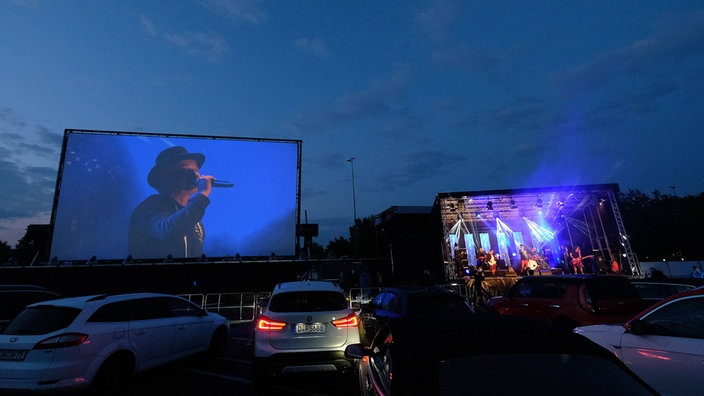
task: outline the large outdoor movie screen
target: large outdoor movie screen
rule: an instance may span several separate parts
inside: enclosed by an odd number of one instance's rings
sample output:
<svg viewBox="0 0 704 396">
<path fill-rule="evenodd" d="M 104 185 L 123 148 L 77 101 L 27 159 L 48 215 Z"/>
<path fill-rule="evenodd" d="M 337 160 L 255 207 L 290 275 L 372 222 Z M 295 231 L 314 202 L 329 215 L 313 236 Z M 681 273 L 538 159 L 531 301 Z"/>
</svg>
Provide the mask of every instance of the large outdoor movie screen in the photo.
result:
<svg viewBox="0 0 704 396">
<path fill-rule="evenodd" d="M 94 256 L 99 260 L 120 260 L 130 257 L 134 260 L 190 259 L 263 256 L 293 256 L 296 248 L 296 226 L 299 216 L 300 140 L 259 139 L 121 132 L 66 130 L 52 217 L 53 231 L 51 257 L 60 260 L 86 260 Z"/>
</svg>

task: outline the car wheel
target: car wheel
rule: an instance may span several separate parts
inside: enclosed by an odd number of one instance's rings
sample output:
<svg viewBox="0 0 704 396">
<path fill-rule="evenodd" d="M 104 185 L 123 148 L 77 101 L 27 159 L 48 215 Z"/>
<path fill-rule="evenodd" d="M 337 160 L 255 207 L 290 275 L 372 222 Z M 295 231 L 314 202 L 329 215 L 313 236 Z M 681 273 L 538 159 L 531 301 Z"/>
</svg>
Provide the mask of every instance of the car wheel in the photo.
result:
<svg viewBox="0 0 704 396">
<path fill-rule="evenodd" d="M 227 346 L 228 340 L 228 334 L 226 330 L 222 328 L 218 328 L 212 337 L 209 345 L 208 354 L 211 356 L 218 356 L 223 354 Z"/>
<path fill-rule="evenodd" d="M 91 385 L 91 389 L 95 394 L 106 395 L 117 395 L 123 392 L 131 377 L 134 369 L 134 359 L 130 356 L 126 354 L 118 354 L 110 357 L 101 365 L 94 378 Z"/>
</svg>

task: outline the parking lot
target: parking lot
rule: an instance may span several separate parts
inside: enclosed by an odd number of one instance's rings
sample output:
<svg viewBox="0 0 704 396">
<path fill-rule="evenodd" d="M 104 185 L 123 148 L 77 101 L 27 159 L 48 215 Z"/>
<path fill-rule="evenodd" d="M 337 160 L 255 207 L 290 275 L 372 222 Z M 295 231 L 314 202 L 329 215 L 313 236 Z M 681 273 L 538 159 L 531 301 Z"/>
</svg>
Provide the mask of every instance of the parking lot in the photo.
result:
<svg viewBox="0 0 704 396">
<path fill-rule="evenodd" d="M 166 394 L 176 396 L 185 396 L 254 395 L 252 368 L 252 359 L 248 355 L 246 345 L 252 323 L 232 325 L 230 342 L 224 355 L 214 359 L 200 357 L 188 359 L 147 373 L 136 378 L 121 395 L 148 396 Z M 338 375 L 322 374 L 306 374 L 272 379 L 268 385 L 266 394 L 319 396 L 328 395 L 357 395 L 356 380 L 352 374 L 342 378 Z"/>
</svg>

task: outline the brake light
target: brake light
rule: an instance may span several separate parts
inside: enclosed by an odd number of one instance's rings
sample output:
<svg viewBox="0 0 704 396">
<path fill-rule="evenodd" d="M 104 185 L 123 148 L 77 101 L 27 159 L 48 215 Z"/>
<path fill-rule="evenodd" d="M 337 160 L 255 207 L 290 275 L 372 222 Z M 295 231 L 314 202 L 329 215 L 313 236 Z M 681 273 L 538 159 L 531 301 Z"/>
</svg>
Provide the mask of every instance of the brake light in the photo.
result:
<svg viewBox="0 0 704 396">
<path fill-rule="evenodd" d="M 86 341 L 89 335 L 80 333 L 67 333 L 48 338 L 39 342 L 35 345 L 33 349 L 37 350 L 63 348 L 77 346 L 88 342 Z"/>
<path fill-rule="evenodd" d="M 357 327 L 359 323 L 358 319 L 355 313 L 350 313 L 347 317 L 340 319 L 339 319 L 332 321 L 332 324 L 337 327 L 340 328 Z"/>
<path fill-rule="evenodd" d="M 257 328 L 260 330 L 279 330 L 283 329 L 286 325 L 286 323 L 272 320 L 265 316 L 261 316 L 257 323 Z"/>
</svg>

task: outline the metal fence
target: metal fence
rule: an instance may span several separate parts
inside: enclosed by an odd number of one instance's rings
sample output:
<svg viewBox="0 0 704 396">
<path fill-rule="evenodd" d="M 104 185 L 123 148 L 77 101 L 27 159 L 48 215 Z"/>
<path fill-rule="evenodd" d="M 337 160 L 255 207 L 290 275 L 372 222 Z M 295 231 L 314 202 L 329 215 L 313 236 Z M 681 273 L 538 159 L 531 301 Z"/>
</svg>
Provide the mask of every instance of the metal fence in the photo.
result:
<svg viewBox="0 0 704 396">
<path fill-rule="evenodd" d="M 238 293 L 219 293 L 197 294 L 180 294 L 180 296 L 185 298 L 205 309 L 211 312 L 217 313 L 227 318 L 232 323 L 253 322 L 262 301 L 270 296 L 271 292 L 240 292 Z"/>
<path fill-rule="evenodd" d="M 232 323 L 243 323 L 253 321 L 261 308 L 262 302 L 270 296 L 272 292 L 237 292 L 233 293 L 184 294 L 179 294 L 179 296 L 186 298 L 197 305 L 211 312 L 217 313 L 227 318 Z M 349 303 L 349 307 L 354 310 L 359 310 L 363 304 L 368 303 L 374 295 L 384 288 L 382 287 L 369 287 L 367 288 L 351 288 L 348 293 L 347 298 Z M 453 291 L 457 293 L 469 301 L 471 297 L 466 284 L 448 284 L 440 286 L 446 289 Z"/>
</svg>

